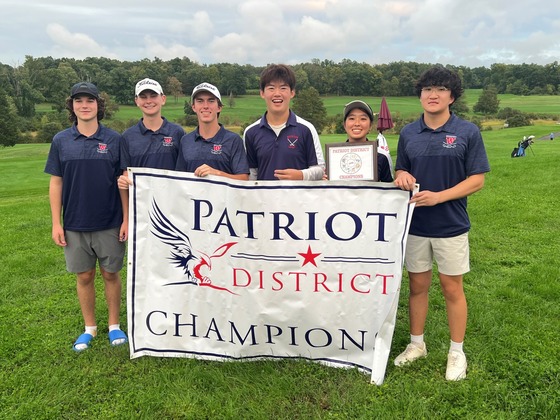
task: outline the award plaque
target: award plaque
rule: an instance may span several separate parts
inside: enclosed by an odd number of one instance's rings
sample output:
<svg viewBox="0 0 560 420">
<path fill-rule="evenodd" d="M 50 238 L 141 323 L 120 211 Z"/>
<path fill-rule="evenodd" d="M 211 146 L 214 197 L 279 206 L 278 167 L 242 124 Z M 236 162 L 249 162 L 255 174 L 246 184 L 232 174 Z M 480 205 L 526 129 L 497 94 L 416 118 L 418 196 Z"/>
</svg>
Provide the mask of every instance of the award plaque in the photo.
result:
<svg viewBox="0 0 560 420">
<path fill-rule="evenodd" d="M 341 143 L 328 143 L 325 145 L 326 157 L 326 170 L 328 179 L 333 181 L 342 180 L 361 180 L 378 181 L 377 154 L 377 141 L 369 141 L 361 143 L 351 143 L 347 142 Z"/>
</svg>

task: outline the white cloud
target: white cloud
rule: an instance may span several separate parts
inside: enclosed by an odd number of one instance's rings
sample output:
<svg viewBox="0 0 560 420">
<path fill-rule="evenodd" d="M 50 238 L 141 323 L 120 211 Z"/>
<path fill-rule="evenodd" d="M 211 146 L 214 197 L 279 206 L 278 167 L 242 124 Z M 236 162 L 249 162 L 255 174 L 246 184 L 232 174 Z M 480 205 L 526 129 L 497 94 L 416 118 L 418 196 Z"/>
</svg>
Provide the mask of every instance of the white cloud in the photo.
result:
<svg viewBox="0 0 560 420">
<path fill-rule="evenodd" d="M 145 44 L 145 56 L 151 58 L 157 57 L 165 61 L 178 57 L 188 57 L 193 61 L 199 61 L 198 54 L 195 49 L 178 43 L 172 43 L 168 45 L 164 45 L 153 37 L 149 36 L 145 36 L 144 40 Z"/>
<path fill-rule="evenodd" d="M 109 51 L 100 45 L 88 35 L 81 33 L 70 33 L 62 24 L 47 24 L 46 33 L 53 42 L 52 50 L 56 56 L 62 57 L 66 57 L 84 58 L 93 56 L 98 57 L 102 56 L 112 58 L 117 58 L 117 55 Z"/>
</svg>

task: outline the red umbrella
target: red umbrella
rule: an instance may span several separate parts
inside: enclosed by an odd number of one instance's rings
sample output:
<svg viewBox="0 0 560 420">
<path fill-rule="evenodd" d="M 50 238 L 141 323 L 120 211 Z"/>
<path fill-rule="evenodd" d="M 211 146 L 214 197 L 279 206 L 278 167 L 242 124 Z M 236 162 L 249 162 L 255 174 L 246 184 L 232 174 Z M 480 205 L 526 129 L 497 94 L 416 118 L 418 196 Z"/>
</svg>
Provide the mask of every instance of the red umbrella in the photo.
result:
<svg viewBox="0 0 560 420">
<path fill-rule="evenodd" d="M 381 134 L 385 130 L 391 129 L 394 125 L 392 121 L 391 115 L 387 105 L 385 97 L 383 97 L 381 102 L 379 116 L 378 114 L 377 129 Z"/>
</svg>

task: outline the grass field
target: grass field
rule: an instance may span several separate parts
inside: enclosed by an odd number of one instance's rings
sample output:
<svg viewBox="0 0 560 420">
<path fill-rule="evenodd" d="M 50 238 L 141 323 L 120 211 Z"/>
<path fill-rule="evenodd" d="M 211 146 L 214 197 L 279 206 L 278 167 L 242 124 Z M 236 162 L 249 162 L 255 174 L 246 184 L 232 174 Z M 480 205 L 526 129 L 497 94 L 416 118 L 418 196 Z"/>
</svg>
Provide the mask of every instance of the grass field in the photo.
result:
<svg viewBox="0 0 560 420">
<path fill-rule="evenodd" d="M 77 355 L 70 346 L 83 327 L 76 294 L 74 277 L 65 271 L 63 252 L 51 242 L 47 175 L 42 173 L 49 145 L 41 144 L 0 148 L 0 300 L 0 419 L 136 418 L 141 419 L 391 419 L 560 419 L 560 242 L 558 238 L 560 218 L 558 207 L 560 141 L 536 141 L 524 158 L 511 159 L 510 151 L 524 135 L 545 136 L 560 129 L 555 124 L 483 132 L 492 170 L 487 176 L 485 188 L 468 199 L 473 228 L 470 235 L 472 271 L 464 279 L 470 309 L 465 349 L 469 362 L 468 379 L 455 383 L 445 382 L 445 361 L 449 342 L 445 306 L 437 280 L 432 286 L 426 334 L 429 356 L 408 367 L 395 368 L 392 360 L 408 342 L 407 280 L 405 275 L 391 354 L 383 386 L 369 385 L 369 378 L 354 370 L 334 369 L 302 361 L 230 362 L 226 363 L 179 359 L 144 357 L 130 361 L 128 347 L 111 348 L 102 329 L 93 349 Z M 97 279 L 99 326 L 106 325 L 106 310 L 101 279 Z M 396 150 L 396 136 L 387 138 L 394 154 Z M 126 307 L 122 306 L 122 327 L 126 328 Z M 335 141 L 337 136 L 323 136 L 325 142 Z"/>
</svg>

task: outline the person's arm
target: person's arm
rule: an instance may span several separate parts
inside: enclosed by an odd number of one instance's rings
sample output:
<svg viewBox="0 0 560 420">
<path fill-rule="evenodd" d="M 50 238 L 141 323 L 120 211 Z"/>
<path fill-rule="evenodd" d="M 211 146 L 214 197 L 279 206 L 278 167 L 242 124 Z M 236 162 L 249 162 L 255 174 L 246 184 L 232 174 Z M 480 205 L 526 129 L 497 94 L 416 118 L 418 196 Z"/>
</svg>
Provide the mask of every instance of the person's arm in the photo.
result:
<svg viewBox="0 0 560 420">
<path fill-rule="evenodd" d="M 302 170 L 303 178 L 303 180 L 322 180 L 324 177 L 325 173 L 324 166 L 318 165 L 316 165 Z"/>
<path fill-rule="evenodd" d="M 291 169 L 275 170 L 274 175 L 280 180 L 304 180 L 308 181 L 319 180 L 323 180 L 325 171 L 320 165 L 315 165 L 305 169 L 301 170 L 295 169 Z"/>
<path fill-rule="evenodd" d="M 412 203 L 416 203 L 417 206 L 433 206 L 441 203 L 466 197 L 482 189 L 484 185 L 485 175 L 486 174 L 483 173 L 470 176 L 453 187 L 437 192 L 427 191 L 429 190 L 421 191 L 414 195 L 410 201 Z"/>
<path fill-rule="evenodd" d="M 249 165 L 250 166 L 253 161 L 256 165 L 256 157 L 254 152 L 251 146 L 248 141 L 247 136 L 248 128 L 246 128 L 243 134 L 242 138 L 243 144 Z M 249 180 L 254 181 L 258 180 L 258 167 L 250 167 L 249 170 Z"/>
<path fill-rule="evenodd" d="M 62 193 L 63 181 L 62 177 L 52 175 L 49 184 L 49 199 L 51 211 L 52 227 L 52 238 L 56 245 L 61 246 L 66 246 L 64 230 L 62 226 Z"/>
<path fill-rule="evenodd" d="M 120 230 L 119 235 L 119 240 L 122 242 L 127 241 L 128 237 L 129 201 L 129 189 L 123 189 L 119 187 L 119 192 L 121 200 L 122 209 L 123 215 L 123 219 Z M 123 174 L 121 177 L 125 176 Z M 128 180 L 128 176 L 126 179 Z"/>
<path fill-rule="evenodd" d="M 204 164 L 196 168 L 194 172 L 195 176 L 204 177 L 208 175 L 213 175 L 220 176 L 232 179 L 241 180 L 249 180 L 249 174 L 230 174 L 226 172 L 219 170 L 215 169 L 207 164 Z"/>
<path fill-rule="evenodd" d="M 307 168 L 302 170 L 303 180 L 321 180 L 325 179 L 325 175 L 326 165 L 323 154 L 322 146 L 320 140 L 319 135 L 317 131 L 313 125 L 311 125 L 310 129 L 312 136 L 313 141 L 313 145 L 315 152 L 317 163 L 317 165 L 313 165 Z"/>
</svg>

